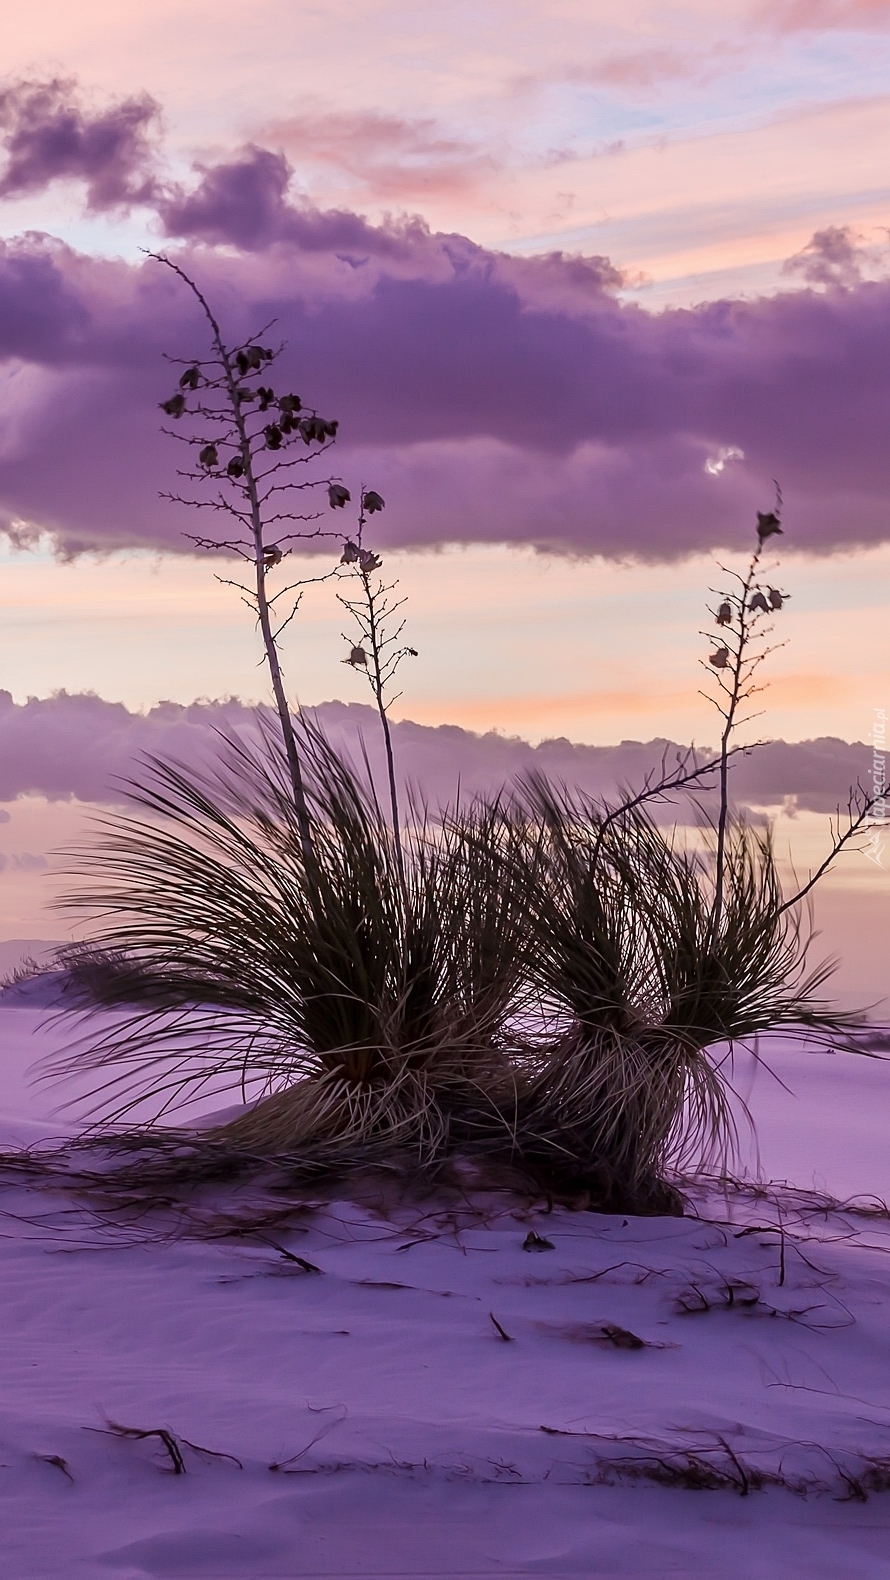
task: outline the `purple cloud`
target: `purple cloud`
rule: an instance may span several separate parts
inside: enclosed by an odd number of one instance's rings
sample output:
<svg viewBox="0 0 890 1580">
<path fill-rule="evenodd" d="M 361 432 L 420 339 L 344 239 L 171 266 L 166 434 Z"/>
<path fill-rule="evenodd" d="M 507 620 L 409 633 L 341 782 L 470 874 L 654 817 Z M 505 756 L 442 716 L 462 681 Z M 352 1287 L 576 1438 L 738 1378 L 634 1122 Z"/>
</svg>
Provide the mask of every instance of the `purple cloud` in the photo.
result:
<svg viewBox="0 0 890 1580">
<path fill-rule="evenodd" d="M 217 730 L 255 731 L 257 714 L 236 701 L 191 704 L 161 703 L 143 715 L 92 695 L 61 694 L 16 705 L 8 692 L 0 691 L 0 802 L 31 793 L 100 804 L 121 801 L 120 781 L 137 776 L 140 755 L 156 755 L 188 764 L 206 763 L 217 750 Z M 646 774 L 659 766 L 665 753 L 672 764 L 678 747 L 668 741 L 624 742 L 610 747 L 577 745 L 561 737 L 537 745 L 491 732 L 482 736 L 454 725 L 426 726 L 403 720 L 392 727 L 402 784 L 417 786 L 433 806 L 452 801 L 459 781 L 463 795 L 496 789 L 536 769 L 552 780 L 594 793 L 613 794 L 619 786 L 641 784 Z M 740 803 L 757 809 L 789 804 L 805 811 L 832 812 L 858 777 L 865 784 L 871 773 L 872 747 L 824 738 L 800 743 L 770 742 L 733 765 L 733 788 Z M 333 743 L 358 759 L 363 742 L 375 773 L 384 771 L 377 716 L 370 706 L 330 702 L 313 711 Z M 670 818 L 681 815 L 680 805 L 669 808 Z"/>
<path fill-rule="evenodd" d="M 59 693 L 47 699 L 30 698 L 25 704 L 15 704 L 8 692 L 0 691 L 0 737 L 7 751 L 0 768 L 0 801 L 10 801 L 23 794 L 36 793 L 53 800 L 74 798 L 85 802 L 110 803 L 122 800 L 120 783 L 137 770 L 140 754 L 149 753 L 196 764 L 214 752 L 214 728 L 250 728 L 254 714 L 240 703 L 195 704 L 192 708 L 161 703 L 144 716 L 90 694 Z"/>
<path fill-rule="evenodd" d="M 664 558 L 743 540 L 778 475 L 785 491 L 790 539 L 815 551 L 885 540 L 890 528 L 890 454 L 887 447 L 890 281 L 875 281 L 653 313 L 615 297 L 622 275 L 603 257 L 507 256 L 410 220 L 376 226 L 348 211 L 323 212 L 290 197 L 290 168 L 282 155 L 251 147 L 235 158 L 204 169 L 195 188 L 154 193 L 160 223 L 183 242 L 175 256 L 202 282 L 233 339 L 274 318 L 286 347 L 281 381 L 342 423 L 332 468 L 345 478 L 370 480 L 389 500 L 380 541 L 388 546 L 460 541 L 515 541 L 566 551 Z M 40 529 L 53 533 L 61 551 L 140 544 L 183 550 L 182 531 L 194 521 L 157 498 L 175 484 L 176 448 L 157 433 L 158 402 L 171 392 L 161 353 L 203 354 L 205 330 L 187 291 L 155 263 L 87 258 L 48 238 L 28 236 L 0 248 L 0 397 L 12 418 L 0 463 L 0 523 L 22 540 Z M 820 232 L 804 255 L 815 268 L 849 269 L 849 236 Z"/>
<path fill-rule="evenodd" d="M 784 262 L 782 272 L 787 275 L 798 275 L 809 284 L 828 287 L 834 286 L 849 287 L 862 283 L 863 263 L 869 259 L 868 250 L 858 244 L 849 226 L 830 226 L 813 234 L 806 247 Z"/>
<path fill-rule="evenodd" d="M 351 249 L 390 256 L 399 252 L 402 239 L 409 245 L 412 238 L 427 234 L 421 221 L 407 222 L 399 227 L 374 227 L 359 216 L 346 211 L 321 211 L 309 205 L 301 206 L 290 202 L 287 195 L 293 171 L 283 154 L 252 146 L 235 159 L 212 166 L 197 166 L 202 179 L 194 189 L 171 188 L 156 204 L 166 234 L 212 245 L 232 245 L 250 253 L 263 250 L 284 241 L 305 252 L 333 252 Z"/>
<path fill-rule="evenodd" d="M 91 316 L 75 285 L 67 278 L 50 243 L 27 241 L 14 246 L 0 241 L 0 344 L 3 360 L 7 365 L 13 361 L 49 366 L 78 355 L 83 348 Z"/>
<path fill-rule="evenodd" d="M 57 179 L 78 179 L 86 183 L 86 207 L 94 212 L 149 202 L 158 192 L 152 169 L 154 161 L 152 135 L 159 117 L 159 105 L 147 94 L 128 98 L 97 114 L 81 107 L 74 82 L 58 78 L 47 81 L 21 81 L 0 92 L 0 142 L 6 154 L 6 165 L 0 177 L 0 197 L 17 197 L 41 191 Z"/>
</svg>

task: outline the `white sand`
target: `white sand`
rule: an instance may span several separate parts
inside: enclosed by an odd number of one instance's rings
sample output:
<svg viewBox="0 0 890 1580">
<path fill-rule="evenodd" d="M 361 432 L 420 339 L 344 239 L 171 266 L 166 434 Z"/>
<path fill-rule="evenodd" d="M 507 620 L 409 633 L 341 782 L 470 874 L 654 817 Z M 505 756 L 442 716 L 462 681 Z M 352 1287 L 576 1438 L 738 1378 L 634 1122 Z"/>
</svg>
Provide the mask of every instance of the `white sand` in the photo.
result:
<svg viewBox="0 0 890 1580">
<path fill-rule="evenodd" d="M 11 1182 L 2 1190 L 0 1312 L 0 1539 L 4 1577 L 178 1577 L 490 1576 L 813 1577 L 885 1580 L 890 1570 L 890 1491 L 850 1499 L 875 1460 L 890 1464 L 890 1222 L 842 1213 L 815 1218 L 784 1201 L 784 1276 L 776 1203 L 700 1198 L 701 1219 L 625 1219 L 578 1212 L 529 1213 L 502 1199 L 386 1212 L 342 1199 L 307 1213 L 299 1228 L 256 1239 L 165 1238 L 149 1224 L 118 1232 L 100 1226 L 63 1194 Z M 822 1054 L 778 1042 L 764 1051 L 790 1092 L 749 1061 L 738 1060 L 734 1078 L 758 1119 L 763 1172 L 801 1186 L 890 1196 L 890 1063 Z M 39 1011 L 0 1007 L 4 1072 L 0 1144 L 20 1144 L 60 1130 L 47 1094 L 27 1087 L 23 1068 L 59 1034 L 38 1030 Z M 737 1490 L 688 1490 L 651 1481 L 659 1460 L 676 1473 L 692 1456 L 723 1469 Z M 167 1428 L 181 1447 L 187 1473 L 175 1476 L 162 1442 L 110 1435 L 108 1421 L 143 1430 Z M 646 1341 L 642 1349 L 617 1348 L 603 1325 L 614 1324 Z M 798 1487 L 740 1491 L 758 1471 Z M 552 1251 L 523 1251 L 529 1227 L 553 1241 Z M 253 1188 L 216 1193 L 231 1210 L 248 1204 Z M 184 1440 L 241 1461 L 203 1456 Z M 280 1246 L 320 1268 L 306 1273 Z"/>
</svg>

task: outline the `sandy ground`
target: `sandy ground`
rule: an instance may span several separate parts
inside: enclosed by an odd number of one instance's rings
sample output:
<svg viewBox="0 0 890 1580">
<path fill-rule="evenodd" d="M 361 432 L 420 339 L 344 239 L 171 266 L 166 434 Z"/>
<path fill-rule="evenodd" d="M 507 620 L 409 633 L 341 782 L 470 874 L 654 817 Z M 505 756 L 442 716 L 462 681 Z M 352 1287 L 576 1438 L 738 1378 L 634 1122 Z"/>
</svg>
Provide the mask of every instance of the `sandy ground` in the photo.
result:
<svg viewBox="0 0 890 1580">
<path fill-rule="evenodd" d="M 877 1210 L 824 1209 L 794 1192 L 696 1193 L 686 1219 L 628 1219 L 557 1209 L 548 1215 L 493 1196 L 399 1206 L 378 1197 L 318 1201 L 286 1226 L 219 1238 L 219 1214 L 250 1211 L 253 1187 L 204 1197 L 187 1223 L 164 1215 L 109 1229 L 63 1192 L 9 1176 L 0 1199 L 0 1545 L 9 1577 L 61 1576 L 97 1580 L 179 1577 L 537 1576 L 820 1577 L 890 1575 L 890 1219 Z M 762 1176 L 833 1194 L 890 1198 L 890 1063 L 775 1042 L 735 1061 L 734 1082 L 757 1120 Z M 0 1007 L 3 1090 L 0 1145 L 23 1145 L 64 1130 L 47 1091 L 28 1086 L 25 1068 L 60 1038 L 32 1007 Z M 759 1158 L 749 1142 L 744 1162 L 753 1175 Z M 525 1249 L 530 1231 L 549 1244 Z"/>
</svg>

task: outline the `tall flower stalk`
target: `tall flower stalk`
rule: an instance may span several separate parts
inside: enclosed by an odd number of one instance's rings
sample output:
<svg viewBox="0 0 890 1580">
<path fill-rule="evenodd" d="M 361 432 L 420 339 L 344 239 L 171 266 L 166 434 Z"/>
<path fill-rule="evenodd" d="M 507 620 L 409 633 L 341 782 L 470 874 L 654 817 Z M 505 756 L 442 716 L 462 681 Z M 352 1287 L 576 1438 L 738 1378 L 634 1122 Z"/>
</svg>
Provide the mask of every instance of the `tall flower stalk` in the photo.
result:
<svg viewBox="0 0 890 1580">
<path fill-rule="evenodd" d="M 714 590 L 717 604 L 709 607 L 721 635 L 703 631 L 714 647 L 704 665 L 712 679 L 711 689 L 701 693 L 715 706 L 723 721 L 717 764 L 719 779 L 719 804 L 717 817 L 714 892 L 708 940 L 711 953 L 717 948 L 726 908 L 727 871 L 730 864 L 729 839 L 732 825 L 729 790 L 730 761 L 742 749 L 732 744 L 735 731 L 758 715 L 749 710 L 750 701 L 765 688 L 757 683 L 757 672 L 765 659 L 785 643 L 771 643 L 772 620 L 787 604 L 789 593 L 771 584 L 765 575 L 764 548 L 770 539 L 783 533 L 781 521 L 782 494 L 777 484 L 775 507 L 770 512 L 757 512 L 756 545 L 744 574 L 721 566 L 730 581 L 729 589 Z M 792 896 L 776 904 L 777 918 L 800 905 L 842 851 L 867 827 L 873 808 L 882 791 L 880 786 L 871 797 L 858 785 L 850 789 L 845 816 L 839 807 L 831 828 L 831 848 L 820 866 Z"/>
<path fill-rule="evenodd" d="M 764 546 L 773 536 L 781 534 L 781 493 L 778 489 L 774 510 L 757 513 L 757 542 L 744 574 L 721 566 L 731 583 L 728 590 L 717 591 L 718 605 L 710 610 L 720 631 L 720 638 L 704 632 L 715 645 L 707 661 L 712 679 L 712 691 L 703 693 L 723 718 L 719 752 L 719 806 L 717 824 L 715 888 L 711 930 L 713 939 L 719 934 L 724 904 L 727 840 L 729 821 L 729 773 L 733 736 L 738 728 L 757 716 L 747 707 L 753 697 L 763 689 L 755 680 L 760 665 L 780 644 L 769 644 L 770 617 L 782 608 L 790 595 L 761 581 Z"/>
<path fill-rule="evenodd" d="M 366 675 L 380 720 L 384 743 L 393 833 L 399 870 L 404 880 L 404 861 L 401 836 L 400 815 L 389 710 L 401 694 L 392 691 L 399 665 L 406 656 L 417 657 L 417 649 L 401 642 L 406 622 L 397 616 L 407 599 L 395 596 L 399 581 L 386 582 L 379 574 L 382 558 L 364 543 L 364 533 L 368 516 L 382 511 L 385 502 L 376 491 L 363 489 L 355 538 L 345 541 L 340 563 L 346 574 L 358 581 L 358 592 L 354 598 L 338 593 L 338 599 L 354 620 L 354 631 L 343 636 L 350 649 L 345 663 Z M 350 498 L 349 491 L 339 484 L 332 484 L 329 491 L 332 505 L 345 505 Z"/>
<path fill-rule="evenodd" d="M 320 486 L 324 479 L 298 480 L 293 471 L 327 450 L 337 435 L 338 422 L 322 417 L 293 393 L 278 393 L 265 381 L 282 348 L 269 348 L 259 342 L 270 326 L 246 341 L 228 345 L 209 302 L 195 281 L 177 264 L 164 255 L 151 254 L 185 284 L 199 304 L 210 330 L 212 356 L 204 359 L 168 359 L 184 368 L 173 396 L 161 403 L 163 412 L 178 424 L 185 418 L 188 433 L 174 432 L 197 459 L 178 474 L 202 488 L 199 497 L 167 494 L 172 501 L 226 516 L 230 530 L 219 536 L 187 534 L 194 546 L 243 560 L 252 570 L 249 584 L 219 578 L 238 589 L 256 616 L 278 715 L 298 825 L 303 860 L 310 871 L 313 858 L 312 830 L 299 747 L 287 696 L 278 644 L 281 633 L 295 615 L 306 580 L 324 580 L 324 576 L 289 583 L 272 593 L 269 579 L 297 543 L 322 536 L 321 529 L 311 526 L 319 512 L 302 513 L 286 507 L 294 492 Z"/>
</svg>

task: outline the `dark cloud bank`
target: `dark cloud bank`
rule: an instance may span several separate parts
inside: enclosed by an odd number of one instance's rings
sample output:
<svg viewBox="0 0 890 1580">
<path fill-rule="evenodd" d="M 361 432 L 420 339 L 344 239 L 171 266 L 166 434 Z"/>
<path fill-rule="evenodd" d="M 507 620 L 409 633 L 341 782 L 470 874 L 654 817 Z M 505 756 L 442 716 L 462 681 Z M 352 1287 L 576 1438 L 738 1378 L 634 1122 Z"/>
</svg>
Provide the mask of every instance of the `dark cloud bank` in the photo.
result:
<svg viewBox="0 0 890 1580">
<path fill-rule="evenodd" d="M 31 793 L 54 799 L 74 798 L 95 804 L 122 801 L 121 782 L 138 775 L 140 758 L 158 756 L 193 766 L 211 761 L 219 746 L 218 731 L 255 732 L 256 712 L 235 701 L 196 703 L 188 707 L 164 702 L 143 715 L 88 694 L 64 694 L 16 705 L 8 692 L 0 691 L 0 802 Z M 406 721 L 393 725 L 402 782 L 419 788 L 432 805 L 452 801 L 459 781 L 463 795 L 497 788 L 535 770 L 555 781 L 605 795 L 624 785 L 639 786 L 665 755 L 673 766 L 679 746 L 663 740 L 624 743 L 606 747 L 574 744 L 562 737 L 533 746 L 523 740 L 492 733 L 480 735 L 452 725 L 433 727 Z M 827 737 L 800 743 L 771 742 L 735 762 L 733 787 L 740 803 L 756 808 L 785 807 L 832 813 L 857 777 L 866 783 L 871 773 L 872 747 Z M 375 771 L 382 770 L 378 720 L 370 706 L 332 702 L 312 711 L 334 744 L 357 756 L 363 742 Z"/>
<path fill-rule="evenodd" d="M 775 476 L 786 491 L 789 542 L 816 552 L 882 541 L 890 529 L 889 445 L 890 282 L 862 280 L 853 240 L 838 230 L 821 233 L 793 265 L 800 287 L 769 299 L 718 302 L 655 314 L 615 298 L 621 276 L 607 259 L 558 254 L 521 259 L 485 249 L 460 236 L 431 233 L 419 219 L 373 225 L 355 213 L 319 210 L 295 195 L 284 155 L 258 146 L 197 170 L 188 188 L 164 179 L 158 155 L 158 108 L 144 97 L 92 112 L 67 82 L 17 84 L 0 94 L 0 142 L 6 149 L 0 196 L 32 195 L 58 181 L 78 181 L 93 213 L 148 207 L 157 236 L 207 288 L 233 337 L 275 316 L 288 346 L 282 378 L 341 424 L 336 473 L 369 481 L 386 494 L 385 542 L 421 546 L 447 541 L 513 541 L 569 551 L 666 559 L 717 545 L 747 542 L 754 507 L 771 499 Z M 180 549 L 186 516 L 157 498 L 174 481 L 175 447 L 157 433 L 158 404 L 171 382 L 160 356 L 203 351 L 203 326 L 182 286 L 152 261 L 126 262 L 83 255 L 40 233 L 0 244 L 0 523 L 21 536 L 48 529 L 63 551 L 138 545 Z M 713 476 L 704 464 L 731 446 L 745 453 Z"/>
</svg>

